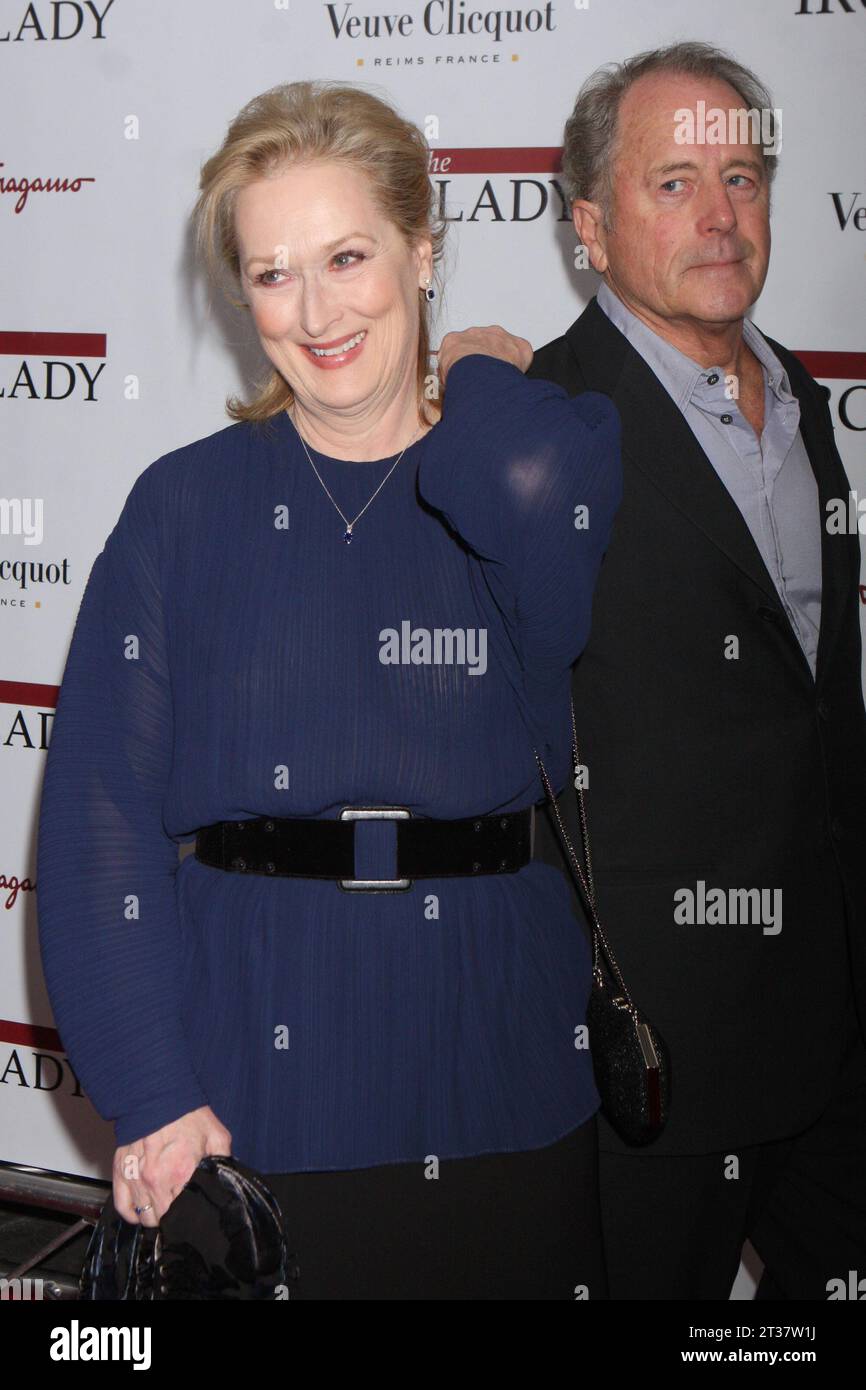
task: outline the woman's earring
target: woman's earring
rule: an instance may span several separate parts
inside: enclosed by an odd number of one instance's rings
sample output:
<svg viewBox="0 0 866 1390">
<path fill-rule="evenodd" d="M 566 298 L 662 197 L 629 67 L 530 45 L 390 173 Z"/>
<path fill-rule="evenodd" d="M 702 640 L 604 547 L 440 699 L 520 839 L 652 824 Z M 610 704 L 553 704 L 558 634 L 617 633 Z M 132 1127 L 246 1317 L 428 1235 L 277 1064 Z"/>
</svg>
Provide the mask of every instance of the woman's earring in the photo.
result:
<svg viewBox="0 0 866 1390">
<path fill-rule="evenodd" d="M 432 301 L 435 297 L 436 291 L 432 288 L 430 279 L 428 278 L 426 282 L 425 296 L 428 301 Z"/>
</svg>

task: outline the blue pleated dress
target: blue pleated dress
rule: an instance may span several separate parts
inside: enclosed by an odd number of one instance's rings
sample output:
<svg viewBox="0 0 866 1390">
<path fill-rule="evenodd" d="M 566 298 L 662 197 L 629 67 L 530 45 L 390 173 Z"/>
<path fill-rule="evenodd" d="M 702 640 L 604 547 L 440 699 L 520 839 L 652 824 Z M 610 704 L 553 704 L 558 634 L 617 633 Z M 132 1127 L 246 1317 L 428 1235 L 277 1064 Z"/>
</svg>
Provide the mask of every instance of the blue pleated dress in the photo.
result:
<svg viewBox="0 0 866 1390">
<path fill-rule="evenodd" d="M 595 1113 L 600 1103 L 581 1029 L 590 986 L 590 952 L 561 873 L 540 861 L 500 876 L 419 880 L 400 893 L 345 892 L 332 882 L 225 872 L 177 853 L 202 825 L 262 816 L 338 817 L 344 806 L 402 806 L 423 817 L 458 818 L 522 809 L 545 798 L 532 748 L 536 746 L 557 791 L 570 776 L 569 671 L 588 637 L 593 587 L 621 492 L 618 416 L 609 399 L 591 392 L 576 398 L 501 361 L 474 353 L 450 369 L 441 420 L 408 450 L 345 544 L 343 521 L 324 493 L 287 413 L 265 424 L 235 424 L 157 459 L 139 476 L 89 577 L 76 621 L 52 731 L 40 810 L 37 870 L 39 939 L 46 982 L 60 1036 L 83 1089 L 124 1145 L 203 1105 L 209 1105 L 231 1132 L 233 1154 L 261 1172 L 333 1170 L 533 1148 L 552 1143 Z M 394 460 L 347 462 L 310 451 L 322 477 L 348 519 L 360 511 Z M 395 822 L 364 822 L 357 829 L 355 876 L 393 878 Z"/>
</svg>

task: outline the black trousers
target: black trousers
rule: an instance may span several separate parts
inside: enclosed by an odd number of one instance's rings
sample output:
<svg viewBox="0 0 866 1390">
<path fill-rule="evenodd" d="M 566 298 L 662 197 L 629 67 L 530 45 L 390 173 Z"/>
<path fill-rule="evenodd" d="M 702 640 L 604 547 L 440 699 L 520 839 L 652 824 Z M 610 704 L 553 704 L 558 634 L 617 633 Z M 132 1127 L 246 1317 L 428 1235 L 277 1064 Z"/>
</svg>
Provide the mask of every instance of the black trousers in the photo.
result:
<svg viewBox="0 0 866 1390">
<path fill-rule="evenodd" d="M 600 1182 L 610 1297 L 617 1300 L 728 1300 L 744 1240 L 748 1238 L 766 1268 L 756 1295 L 757 1299 L 827 1300 L 829 1281 L 866 1278 L 866 1053 L 850 995 L 846 1016 L 846 1048 L 833 1091 L 821 1117 L 801 1133 L 776 1142 L 707 1155 L 653 1156 L 648 1152 L 600 1153 Z M 739 1177 L 732 1177 L 731 1153 L 739 1159 Z"/>
<path fill-rule="evenodd" d="M 533 1150 L 440 1160 L 437 1177 L 421 1162 L 389 1164 L 362 1169 L 330 1172 L 273 1173 L 265 1175 L 282 1208 L 289 1248 L 296 1251 L 300 1274 L 296 1299 L 385 1300 L 598 1299 L 607 1297 L 598 1194 L 597 1130 L 595 1116 L 552 1145 Z"/>
</svg>

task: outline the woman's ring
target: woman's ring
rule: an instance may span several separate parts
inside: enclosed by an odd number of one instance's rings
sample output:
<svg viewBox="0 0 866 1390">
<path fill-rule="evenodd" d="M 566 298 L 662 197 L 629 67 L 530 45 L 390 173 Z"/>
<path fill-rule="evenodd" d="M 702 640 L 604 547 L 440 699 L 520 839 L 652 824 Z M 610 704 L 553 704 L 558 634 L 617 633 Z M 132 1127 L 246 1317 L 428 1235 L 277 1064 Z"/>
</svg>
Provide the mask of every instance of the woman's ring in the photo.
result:
<svg viewBox="0 0 866 1390">
<path fill-rule="evenodd" d="M 152 1204 L 147 1204 L 146 1206 L 142 1207 L 135 1206 L 135 1213 L 139 1215 L 148 1210 L 152 1209 Z"/>
</svg>

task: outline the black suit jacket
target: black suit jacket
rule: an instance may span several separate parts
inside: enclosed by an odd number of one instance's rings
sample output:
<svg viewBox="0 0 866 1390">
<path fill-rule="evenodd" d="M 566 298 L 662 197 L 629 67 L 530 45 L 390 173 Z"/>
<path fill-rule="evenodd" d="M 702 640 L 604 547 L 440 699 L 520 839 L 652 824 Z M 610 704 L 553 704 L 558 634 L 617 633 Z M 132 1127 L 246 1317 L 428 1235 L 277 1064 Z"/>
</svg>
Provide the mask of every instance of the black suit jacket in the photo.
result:
<svg viewBox="0 0 866 1390">
<path fill-rule="evenodd" d="M 803 519 L 822 533 L 822 612 L 815 681 L 745 521 L 680 412 L 649 367 L 593 300 L 567 333 L 538 350 L 527 375 L 553 380 L 570 393 L 597 390 L 612 397 L 622 417 L 624 493 L 596 590 L 590 639 L 574 670 L 573 689 L 582 761 L 588 766 L 587 811 L 601 918 L 632 994 L 667 1040 L 673 1059 L 672 1109 L 667 1131 L 646 1153 L 709 1152 L 783 1137 L 811 1123 L 825 1106 L 839 1060 L 844 1009 L 852 979 L 861 1029 L 866 1034 L 866 722 L 861 687 L 857 536 L 829 535 L 823 522 L 828 498 L 848 496 L 849 484 L 835 445 L 826 395 L 793 355 L 770 338 L 801 407 L 801 432 L 818 484 L 822 515 Z M 678 924 L 674 918 L 676 891 L 710 888 L 781 891 L 781 931 L 770 935 L 758 924 Z M 540 819 L 537 853 L 550 864 L 566 865 L 548 816 Z M 568 787 L 558 800 L 571 835 L 577 835 L 575 793 Z M 627 1152 L 608 1125 L 601 1123 L 602 1147 Z M 726 639 L 739 638 L 739 658 L 725 659 Z"/>
</svg>

